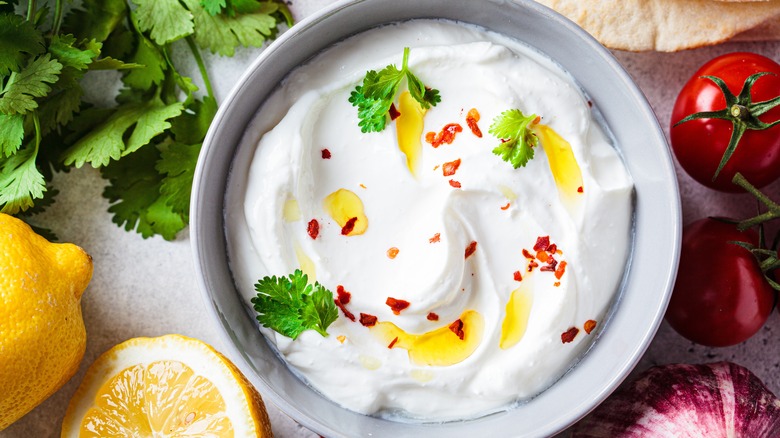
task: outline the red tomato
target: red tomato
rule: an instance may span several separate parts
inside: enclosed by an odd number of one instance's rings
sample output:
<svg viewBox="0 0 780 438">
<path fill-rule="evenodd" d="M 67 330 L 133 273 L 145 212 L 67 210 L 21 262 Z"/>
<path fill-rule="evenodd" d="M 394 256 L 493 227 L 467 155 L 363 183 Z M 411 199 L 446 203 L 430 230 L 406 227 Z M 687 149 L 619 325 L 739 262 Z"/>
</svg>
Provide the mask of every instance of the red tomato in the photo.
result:
<svg viewBox="0 0 780 438">
<path fill-rule="evenodd" d="M 665 318 L 677 332 L 688 339 L 703 345 L 720 347 L 737 344 L 749 338 L 763 326 L 772 310 L 774 303 L 774 291 L 764 277 L 754 256 L 747 250 L 729 241 L 742 241 L 757 245 L 758 237 L 755 231 L 738 232 L 734 225 L 707 218 L 684 227 L 680 265 L 672 297 Z"/>
<path fill-rule="evenodd" d="M 757 72 L 769 72 L 774 74 L 761 77 L 754 84 L 751 91 L 752 103 L 773 99 L 780 94 L 780 65 L 773 60 L 757 54 L 742 52 L 736 52 L 714 58 L 699 69 L 684 86 L 678 96 L 672 112 L 670 134 L 672 147 L 679 163 L 689 175 L 704 185 L 721 191 L 740 192 L 741 188 L 731 182 L 735 173 L 740 172 L 755 186 L 762 187 L 780 177 L 780 124 L 764 130 L 746 130 L 729 161 L 713 183 L 712 179 L 729 143 L 733 128 L 731 121 L 713 118 L 693 120 L 674 126 L 678 121 L 691 114 L 704 111 L 718 111 L 726 108 L 726 101 L 720 89 L 713 81 L 700 77 L 705 75 L 718 77 L 724 81 L 735 96 L 739 95 L 746 78 Z M 768 123 L 780 119 L 780 106 L 758 117 L 761 121 Z"/>
</svg>

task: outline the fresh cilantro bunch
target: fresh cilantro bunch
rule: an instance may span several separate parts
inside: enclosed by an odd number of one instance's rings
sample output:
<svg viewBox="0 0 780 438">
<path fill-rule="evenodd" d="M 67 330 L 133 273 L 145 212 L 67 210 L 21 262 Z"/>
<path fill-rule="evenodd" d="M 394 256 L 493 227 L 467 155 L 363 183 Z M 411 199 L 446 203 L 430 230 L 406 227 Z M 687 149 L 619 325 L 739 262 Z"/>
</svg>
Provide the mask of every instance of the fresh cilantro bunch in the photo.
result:
<svg viewBox="0 0 780 438">
<path fill-rule="evenodd" d="M 109 184 L 103 195 L 110 200 L 114 222 L 128 230 L 136 230 L 145 237 L 158 234 L 169 240 L 187 225 L 190 190 L 200 147 L 217 108 L 207 70 L 200 53 L 200 48 L 231 57 L 238 46 L 261 46 L 267 38 L 276 36 L 281 20 L 292 21 L 282 2 L 250 0 L 85 0 L 65 15 L 64 0 L 53 0 L 41 6 L 34 0 L 28 0 L 26 9 L 17 5 L 18 0 L 0 1 L 0 211 L 26 217 L 50 205 L 57 191 L 50 185 L 54 173 L 87 164 L 99 169 Z M 113 106 L 99 109 L 82 100 L 85 87 L 90 87 L 90 70 L 116 70 L 121 72 L 121 86 Z M 188 49 L 196 61 L 206 89 L 205 97 L 197 97 L 198 88 L 192 79 L 181 74 L 171 60 L 174 49 Z"/>
<path fill-rule="evenodd" d="M 305 330 L 313 329 L 325 337 L 329 336 L 326 328 L 337 319 L 338 315 L 332 292 L 316 282 L 312 285 L 308 283 L 308 278 L 300 269 L 287 277 L 266 276 L 255 285 L 258 294 L 251 301 L 257 313 L 257 320 L 264 326 L 272 329 L 285 336 L 295 339 Z"/>
<path fill-rule="evenodd" d="M 534 157 L 534 152 L 533 147 L 538 144 L 538 139 L 534 133 L 529 129 L 529 125 L 538 117 L 534 114 L 526 116 L 518 109 L 511 109 L 503 112 L 495 118 L 488 131 L 502 141 L 498 146 L 493 149 L 493 153 L 500 156 L 503 160 L 512 164 L 514 168 L 523 167 Z"/>
<path fill-rule="evenodd" d="M 378 72 L 372 70 L 367 72 L 362 84 L 357 86 L 348 99 L 350 103 L 358 108 L 359 125 L 362 132 L 380 132 L 385 128 L 388 112 L 393 103 L 399 87 L 403 79 L 407 78 L 407 87 L 412 97 L 425 109 L 435 105 L 442 100 L 437 90 L 426 87 L 408 68 L 408 60 L 410 49 L 404 47 L 402 66 L 400 70 L 394 65 L 389 65 Z"/>
</svg>

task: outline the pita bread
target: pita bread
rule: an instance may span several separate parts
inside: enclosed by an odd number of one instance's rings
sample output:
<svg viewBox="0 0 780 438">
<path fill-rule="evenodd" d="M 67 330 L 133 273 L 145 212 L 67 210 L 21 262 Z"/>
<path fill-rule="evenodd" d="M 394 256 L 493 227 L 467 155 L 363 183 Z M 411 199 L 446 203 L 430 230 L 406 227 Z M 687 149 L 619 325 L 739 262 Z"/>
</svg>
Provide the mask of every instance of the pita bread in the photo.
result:
<svg viewBox="0 0 780 438">
<path fill-rule="evenodd" d="M 758 26 L 741 33 L 735 36 L 733 40 L 742 41 L 759 41 L 780 40 L 780 19 L 777 18 L 771 19 Z"/>
<path fill-rule="evenodd" d="M 780 38 L 780 30 L 777 23 L 780 19 L 780 0 L 756 1 L 672 0 L 536 0 L 540 3 L 552 8 L 578 24 L 609 48 L 633 51 L 674 51 L 722 42 L 751 29 L 757 29 L 755 34 L 747 34 L 747 38 Z M 756 28 L 764 24 L 775 30 Z M 775 32 L 769 36 L 757 32 Z"/>
</svg>

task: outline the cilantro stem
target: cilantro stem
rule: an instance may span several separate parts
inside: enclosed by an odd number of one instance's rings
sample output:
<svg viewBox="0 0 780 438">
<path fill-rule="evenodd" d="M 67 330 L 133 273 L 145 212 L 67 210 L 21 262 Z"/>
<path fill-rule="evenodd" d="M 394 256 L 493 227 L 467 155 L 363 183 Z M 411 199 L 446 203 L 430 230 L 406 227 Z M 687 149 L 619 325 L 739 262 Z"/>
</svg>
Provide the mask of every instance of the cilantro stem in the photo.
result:
<svg viewBox="0 0 780 438">
<path fill-rule="evenodd" d="M 36 0 L 28 0 L 28 5 L 26 21 L 31 22 L 34 20 L 36 11 Z"/>
<path fill-rule="evenodd" d="M 37 152 L 42 139 L 42 136 L 40 122 L 37 110 L 33 110 L 32 114 L 33 118 L 33 122 L 35 130 L 35 136 L 36 154 L 37 156 Z"/>
<path fill-rule="evenodd" d="M 52 35 L 58 35 L 60 31 L 61 26 L 63 17 L 63 0 L 56 0 L 55 4 L 55 8 L 53 24 L 51 32 L 52 32 Z"/>
<path fill-rule="evenodd" d="M 195 59 L 199 69 L 207 91 L 207 93 L 210 98 L 215 100 L 213 90 L 206 67 L 199 50 L 196 46 L 192 36 L 186 37 L 186 41 Z"/>
<path fill-rule="evenodd" d="M 404 47 L 403 56 L 402 67 L 402 71 L 404 71 L 404 72 L 408 70 L 408 60 L 410 51 L 410 47 Z"/>
</svg>

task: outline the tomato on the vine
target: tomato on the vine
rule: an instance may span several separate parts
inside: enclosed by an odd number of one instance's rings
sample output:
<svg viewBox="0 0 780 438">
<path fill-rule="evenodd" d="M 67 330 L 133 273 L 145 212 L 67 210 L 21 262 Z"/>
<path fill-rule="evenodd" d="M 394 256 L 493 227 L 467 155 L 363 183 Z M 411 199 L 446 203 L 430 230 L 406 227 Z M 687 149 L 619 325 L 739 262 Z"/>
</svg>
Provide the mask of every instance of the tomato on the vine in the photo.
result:
<svg viewBox="0 0 780 438">
<path fill-rule="evenodd" d="M 705 218 L 687 225 L 683 231 L 682 249 L 678 274 L 673 293 L 666 314 L 666 319 L 677 332 L 688 339 L 700 344 L 710 346 L 729 346 L 745 341 L 758 331 L 765 323 L 774 306 L 775 292 L 766 280 L 755 257 L 749 250 L 730 242 L 740 241 L 758 246 L 758 235 L 754 230 L 738 231 L 735 225 L 710 218 Z"/>
<path fill-rule="evenodd" d="M 780 177 L 780 125 L 766 126 L 780 120 L 780 98 L 776 103 L 771 100 L 780 97 L 780 64 L 768 58 L 754 53 L 736 52 L 717 57 L 703 65 L 688 81 L 679 93 L 672 112 L 670 134 L 672 147 L 679 163 L 690 176 L 706 186 L 722 191 L 737 192 L 742 190 L 731 182 L 735 173 L 740 172 L 755 186 L 762 187 Z M 744 129 L 738 142 L 733 142 L 732 135 L 736 128 L 738 132 Z M 697 113 L 705 113 L 699 117 L 680 123 L 683 119 Z M 729 159 L 719 172 L 718 170 L 724 157 Z M 758 73 L 769 73 L 759 77 L 749 78 Z M 728 150 L 734 151 L 729 158 Z M 722 81 L 721 87 L 715 78 Z M 724 118 L 710 117 L 716 115 Z"/>
</svg>

